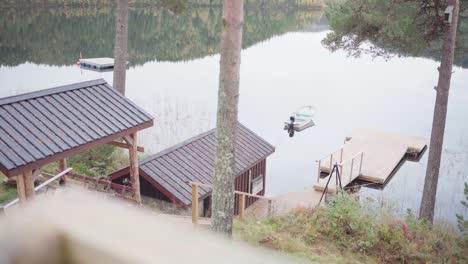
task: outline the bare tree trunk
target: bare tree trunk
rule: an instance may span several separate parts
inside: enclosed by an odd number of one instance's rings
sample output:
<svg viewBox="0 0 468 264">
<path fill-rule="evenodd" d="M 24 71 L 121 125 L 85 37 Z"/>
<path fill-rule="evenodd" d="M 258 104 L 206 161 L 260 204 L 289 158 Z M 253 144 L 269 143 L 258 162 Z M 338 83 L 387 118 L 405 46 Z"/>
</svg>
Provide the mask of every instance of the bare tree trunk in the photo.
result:
<svg viewBox="0 0 468 264">
<path fill-rule="evenodd" d="M 125 93 L 126 71 L 127 53 L 128 31 L 128 0 L 117 0 L 116 17 L 115 39 L 114 54 L 114 66 L 113 83 L 113 87 L 119 92 L 124 95 Z"/>
<path fill-rule="evenodd" d="M 438 84 L 436 88 L 437 93 L 434 111 L 433 122 L 430 144 L 429 155 L 424 187 L 420 210 L 419 218 L 426 218 L 432 223 L 433 221 L 437 187 L 442 151 L 447 111 L 449 91 L 452 72 L 452 66 L 454 58 L 454 53 L 459 10 L 459 0 L 449 0 L 449 5 L 454 5 L 452 20 L 451 24 L 446 26 L 442 51 L 441 65 L 439 68 L 439 77 Z"/>
<path fill-rule="evenodd" d="M 243 0 L 225 0 L 223 7 L 222 51 L 221 52 L 217 119 L 216 135 L 217 139 L 215 169 L 215 175 L 213 184 L 212 209 L 212 230 L 231 236 L 234 210 L 234 190 L 235 168 L 235 146 L 238 110 L 241 53 L 243 18 Z"/>
</svg>

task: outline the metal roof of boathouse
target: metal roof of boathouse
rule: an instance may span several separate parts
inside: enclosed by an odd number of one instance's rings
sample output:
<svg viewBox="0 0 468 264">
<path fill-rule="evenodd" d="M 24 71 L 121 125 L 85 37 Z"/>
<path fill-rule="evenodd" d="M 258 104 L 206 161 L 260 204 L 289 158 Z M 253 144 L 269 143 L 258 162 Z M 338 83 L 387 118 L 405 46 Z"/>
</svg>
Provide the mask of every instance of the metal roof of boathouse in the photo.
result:
<svg viewBox="0 0 468 264">
<path fill-rule="evenodd" d="M 188 181 L 194 181 L 206 184 L 212 184 L 214 173 L 214 169 L 216 146 L 216 130 L 213 129 L 180 143 L 140 161 L 140 175 L 150 182 L 154 186 L 164 192 L 168 195 L 173 197 L 185 206 L 189 206 L 192 202 L 191 187 Z M 243 125 L 238 123 L 237 136 L 235 149 L 236 153 L 235 171 L 235 175 L 240 175 L 273 153 L 276 149 L 271 144 Z M 129 168 L 127 167 L 112 174 L 108 177 L 113 180 L 129 174 Z M 211 188 L 199 187 L 199 194 L 201 198 L 211 192 Z"/>
<path fill-rule="evenodd" d="M 137 106 L 131 101 L 117 92 L 103 78 L 39 91 L 0 99 L 0 170 L 9 177 L 15 176 L 29 170 L 35 169 L 49 163 L 101 144 L 107 143 L 111 141 L 153 125 L 153 117 Z"/>
</svg>

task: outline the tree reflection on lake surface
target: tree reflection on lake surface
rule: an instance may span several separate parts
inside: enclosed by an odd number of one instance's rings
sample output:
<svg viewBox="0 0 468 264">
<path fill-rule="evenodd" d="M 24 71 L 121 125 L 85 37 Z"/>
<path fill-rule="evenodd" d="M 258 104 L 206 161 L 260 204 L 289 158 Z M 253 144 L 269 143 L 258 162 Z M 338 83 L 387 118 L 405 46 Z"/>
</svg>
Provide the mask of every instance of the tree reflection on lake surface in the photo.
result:
<svg viewBox="0 0 468 264">
<path fill-rule="evenodd" d="M 50 7 L 30 6 L 26 8 L 13 7 L 0 9 L 0 26 L 2 34 L 0 40 L 0 65 L 13 66 L 26 62 L 53 65 L 70 65 L 75 63 L 80 53 L 87 57 L 113 57 L 115 26 L 114 7 L 105 5 L 101 7 L 94 6 Z M 128 47 L 129 61 L 134 65 L 140 65 L 152 60 L 165 61 L 187 61 L 218 53 L 220 48 L 222 19 L 222 8 L 218 5 L 209 7 L 187 6 L 183 8 L 171 6 L 181 13 L 177 13 L 162 6 L 131 6 L 129 13 Z M 277 35 L 302 28 L 320 19 L 323 12 L 313 9 L 305 10 L 284 6 L 278 10 L 276 5 L 262 6 L 252 4 L 246 5 L 245 18 L 245 29 L 243 47 L 246 48 Z"/>
</svg>

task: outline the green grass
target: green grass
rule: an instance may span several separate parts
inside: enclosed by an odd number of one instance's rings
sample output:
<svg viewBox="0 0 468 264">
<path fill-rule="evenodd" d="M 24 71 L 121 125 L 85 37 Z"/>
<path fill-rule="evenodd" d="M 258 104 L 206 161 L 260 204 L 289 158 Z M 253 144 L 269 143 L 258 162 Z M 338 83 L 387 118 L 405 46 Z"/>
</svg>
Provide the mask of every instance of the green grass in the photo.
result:
<svg viewBox="0 0 468 264">
<path fill-rule="evenodd" d="M 5 175 L 4 175 L 0 173 L 0 203 L 10 200 L 16 197 L 17 195 L 16 188 L 11 186 L 6 185 L 3 181 L 4 181 Z"/>
<path fill-rule="evenodd" d="M 410 211 L 404 219 L 400 219 L 387 212 L 377 212 L 367 208 L 359 203 L 356 199 L 348 195 L 339 195 L 334 201 L 321 208 L 315 209 L 299 208 L 285 215 L 272 217 L 264 220 L 250 219 L 235 222 L 234 236 L 250 243 L 267 247 L 289 254 L 303 258 L 311 262 L 336 263 L 468 263 L 468 242 L 454 228 L 438 226 L 431 227 L 426 221 L 417 219 Z"/>
</svg>

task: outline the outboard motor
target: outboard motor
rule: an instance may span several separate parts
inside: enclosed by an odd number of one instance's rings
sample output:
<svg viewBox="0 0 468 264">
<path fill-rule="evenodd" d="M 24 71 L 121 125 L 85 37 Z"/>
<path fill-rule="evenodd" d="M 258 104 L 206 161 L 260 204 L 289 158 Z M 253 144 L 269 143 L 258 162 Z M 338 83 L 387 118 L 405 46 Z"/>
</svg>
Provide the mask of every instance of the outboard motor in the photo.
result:
<svg viewBox="0 0 468 264">
<path fill-rule="evenodd" d="M 294 126 L 295 118 L 296 117 L 292 116 L 290 118 L 290 123 L 288 129 L 288 131 L 289 137 L 293 137 L 294 135 Z"/>
</svg>

